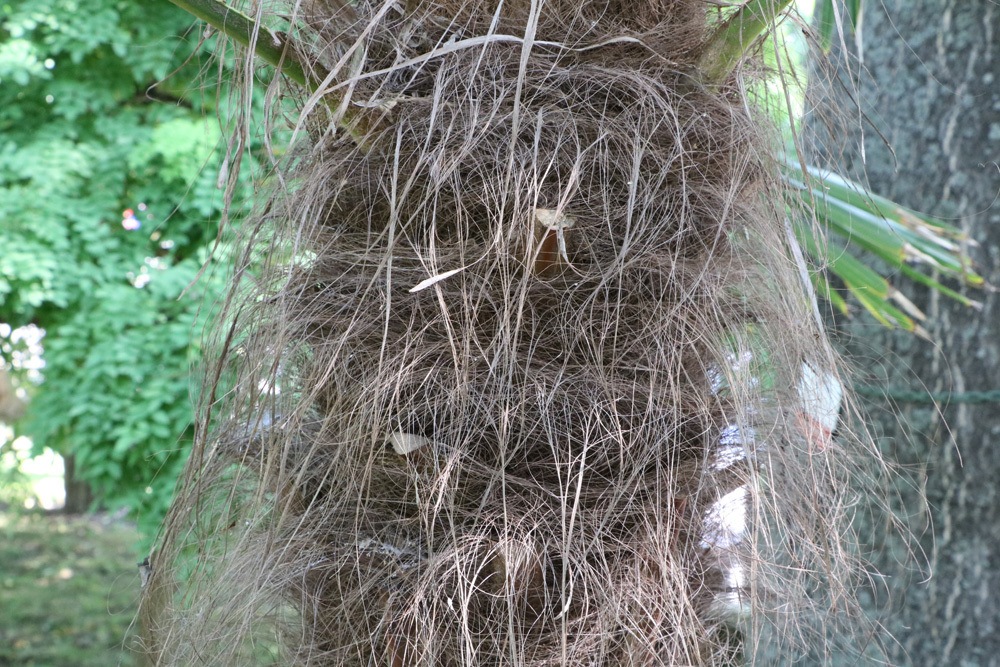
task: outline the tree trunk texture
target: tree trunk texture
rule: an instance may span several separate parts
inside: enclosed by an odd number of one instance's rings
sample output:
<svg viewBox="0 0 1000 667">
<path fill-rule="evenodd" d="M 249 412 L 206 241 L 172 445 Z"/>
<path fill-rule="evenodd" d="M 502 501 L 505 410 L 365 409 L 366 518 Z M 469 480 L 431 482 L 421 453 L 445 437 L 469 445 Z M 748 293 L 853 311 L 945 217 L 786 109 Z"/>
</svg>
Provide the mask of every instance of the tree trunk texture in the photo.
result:
<svg viewBox="0 0 1000 667">
<path fill-rule="evenodd" d="M 64 478 L 65 504 L 62 510 L 67 514 L 82 514 L 88 512 L 94 499 L 93 493 L 88 483 L 80 479 L 76 471 L 75 455 L 67 454 L 64 458 Z"/>
<path fill-rule="evenodd" d="M 879 617 L 894 638 L 888 648 L 892 665 L 1000 665 L 1000 407 L 1000 338 L 1000 304 L 995 293 L 968 293 L 985 304 L 980 313 L 898 278 L 894 282 L 929 316 L 926 325 L 933 343 L 902 332 L 886 332 L 864 317 L 842 325 L 843 340 L 856 366 L 866 373 L 859 380 L 888 390 L 886 399 L 864 399 L 884 456 L 899 466 L 896 488 L 889 490 L 892 509 L 910 535 L 909 543 L 877 518 L 870 524 L 876 569 L 884 575 L 873 587 Z M 853 177 L 866 178 L 872 189 L 916 210 L 936 215 L 963 227 L 980 246 L 970 251 L 989 283 L 1000 286 L 1000 10 L 996 0 L 868 0 L 863 20 L 863 75 L 841 68 L 840 78 L 849 85 L 833 95 L 842 99 L 849 89 L 868 120 L 855 123 L 855 141 L 844 144 L 845 156 L 833 155 Z M 951 397 L 934 403 L 939 391 Z M 906 395 L 913 389 L 924 396 Z"/>
<path fill-rule="evenodd" d="M 2 359 L 0 359 L 0 423 L 13 423 L 22 417 L 26 407 L 24 402 L 17 395 L 16 390 L 4 365 Z"/>
</svg>

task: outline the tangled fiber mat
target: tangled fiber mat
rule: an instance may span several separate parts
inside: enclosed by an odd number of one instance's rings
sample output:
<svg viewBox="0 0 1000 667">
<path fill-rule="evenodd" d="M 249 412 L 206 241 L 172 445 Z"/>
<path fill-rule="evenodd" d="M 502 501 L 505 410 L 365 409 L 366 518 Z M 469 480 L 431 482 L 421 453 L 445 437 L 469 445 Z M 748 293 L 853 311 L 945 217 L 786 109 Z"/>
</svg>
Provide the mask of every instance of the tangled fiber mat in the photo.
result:
<svg viewBox="0 0 1000 667">
<path fill-rule="evenodd" d="M 612 666 L 782 664 L 867 634 L 853 601 L 858 571 L 849 518 L 872 454 L 847 430 L 831 439 L 830 407 L 808 405 L 818 387 L 838 393 L 837 363 L 817 323 L 787 229 L 769 123 L 745 88 L 762 68 L 753 56 L 723 82 L 705 83 L 697 67 L 712 27 L 723 21 L 726 3 L 702 0 L 307 0 L 255 8 L 260 40 L 289 40 L 316 89 L 280 91 L 296 102 L 297 152 L 281 164 L 260 199 L 236 277 L 219 325 L 202 404 L 198 443 L 153 562 L 142 611 L 147 656 L 159 665 Z M 272 112 L 288 113 L 273 94 Z"/>
</svg>

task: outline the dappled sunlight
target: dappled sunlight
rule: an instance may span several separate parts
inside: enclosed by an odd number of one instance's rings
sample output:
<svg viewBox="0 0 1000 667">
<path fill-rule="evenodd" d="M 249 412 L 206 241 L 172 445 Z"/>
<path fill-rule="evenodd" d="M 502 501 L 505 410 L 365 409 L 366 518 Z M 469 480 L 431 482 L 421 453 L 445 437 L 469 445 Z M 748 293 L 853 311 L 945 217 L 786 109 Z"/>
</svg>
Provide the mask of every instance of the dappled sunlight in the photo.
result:
<svg viewBox="0 0 1000 667">
<path fill-rule="evenodd" d="M 63 458 L 50 448 L 44 448 L 40 454 L 33 455 L 33 443 L 27 437 L 21 436 L 9 441 L 0 430 L 0 476 L 4 477 L 13 476 L 14 482 L 6 484 L 6 492 L 0 495 L 0 503 L 15 501 L 25 509 L 41 509 L 50 511 L 62 508 L 65 503 L 65 490 L 63 481 L 64 469 Z"/>
</svg>

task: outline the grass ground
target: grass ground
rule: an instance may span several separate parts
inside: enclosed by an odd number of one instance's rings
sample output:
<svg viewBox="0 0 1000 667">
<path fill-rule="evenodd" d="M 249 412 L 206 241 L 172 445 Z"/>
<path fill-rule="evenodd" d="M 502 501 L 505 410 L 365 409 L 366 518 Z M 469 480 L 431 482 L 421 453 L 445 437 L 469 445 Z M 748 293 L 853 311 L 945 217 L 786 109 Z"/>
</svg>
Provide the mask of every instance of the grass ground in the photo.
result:
<svg viewBox="0 0 1000 667">
<path fill-rule="evenodd" d="M 37 511 L 2 509 L 0 513 L 0 666 L 75 667 L 110 667 L 136 664 L 136 660 L 124 647 L 137 604 L 140 588 L 138 569 L 136 565 L 139 536 L 130 524 L 105 515 L 74 517 Z"/>
</svg>

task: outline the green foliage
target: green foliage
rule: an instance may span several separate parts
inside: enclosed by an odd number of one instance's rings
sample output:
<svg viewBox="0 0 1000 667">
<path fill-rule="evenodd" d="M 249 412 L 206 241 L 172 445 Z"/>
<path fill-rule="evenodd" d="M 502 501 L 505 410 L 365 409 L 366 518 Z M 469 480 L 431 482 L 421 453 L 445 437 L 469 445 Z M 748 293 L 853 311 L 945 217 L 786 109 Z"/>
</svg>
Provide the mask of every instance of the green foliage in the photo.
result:
<svg viewBox="0 0 1000 667">
<path fill-rule="evenodd" d="M 105 505 L 131 507 L 155 525 L 168 502 L 192 434 L 191 368 L 200 353 L 195 345 L 210 314 L 202 309 L 221 294 L 224 280 L 212 266 L 195 282 L 218 236 L 223 197 L 217 186 L 220 161 L 215 85 L 209 44 L 200 44 L 190 16 L 163 1 L 138 3 L 125 0 L 28 0 L 0 5 L 0 248 L 0 321 L 16 327 L 32 323 L 46 330 L 44 383 L 36 389 L 28 418 L 18 429 L 34 438 L 36 445 L 74 454 L 80 478 L 89 483 Z"/>
<path fill-rule="evenodd" d="M 59 444 L 63 451 L 75 453 L 77 467 L 105 504 L 135 508 L 156 521 L 166 507 L 192 434 L 191 371 L 198 357 L 198 348 L 190 343 L 201 336 L 197 307 L 204 288 L 201 282 L 181 299 L 181 292 L 195 277 L 199 263 L 193 259 L 167 265 L 151 260 L 152 270 L 136 276 L 152 276 L 147 286 L 140 289 L 125 281 L 96 282 L 76 298 L 47 336 L 45 382 L 34 401 L 28 426 L 37 444 Z"/>
</svg>

